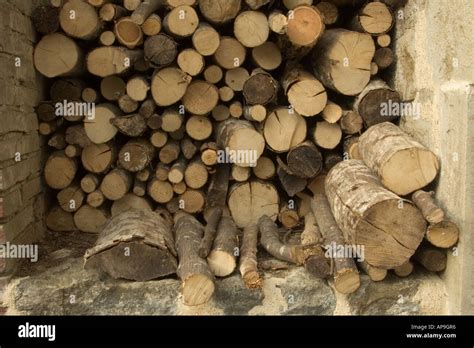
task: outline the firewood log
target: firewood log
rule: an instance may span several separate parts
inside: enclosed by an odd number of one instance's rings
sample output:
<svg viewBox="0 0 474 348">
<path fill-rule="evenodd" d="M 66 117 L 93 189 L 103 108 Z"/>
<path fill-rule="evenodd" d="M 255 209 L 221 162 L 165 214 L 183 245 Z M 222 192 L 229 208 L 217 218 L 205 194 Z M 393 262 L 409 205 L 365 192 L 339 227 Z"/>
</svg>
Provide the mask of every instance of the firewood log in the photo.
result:
<svg viewBox="0 0 474 348">
<path fill-rule="evenodd" d="M 83 232 L 97 234 L 101 232 L 103 227 L 108 221 L 109 215 L 106 209 L 102 207 L 96 208 L 89 205 L 82 205 L 79 210 L 75 212 L 74 217 L 74 223 L 77 228 L 78 229 Z"/>
<path fill-rule="evenodd" d="M 260 233 L 260 241 L 265 250 L 278 259 L 294 263 L 300 266 L 304 261 L 304 255 L 302 247 L 299 245 L 285 245 L 280 241 L 278 233 L 278 227 L 272 219 L 266 215 L 262 215 L 258 221 L 258 226 Z"/>
<path fill-rule="evenodd" d="M 237 237 L 237 228 L 233 220 L 230 216 L 222 216 L 218 224 L 216 236 L 214 240 L 212 249 L 207 257 L 209 267 L 215 276 L 220 277 L 224 277 L 230 275 L 234 270 L 236 266 L 236 252 L 238 244 Z"/>
<path fill-rule="evenodd" d="M 308 212 L 305 216 L 304 220 L 305 222 L 304 229 L 301 235 L 301 243 L 303 248 L 304 258 L 304 267 L 308 272 L 316 277 L 324 279 L 330 275 L 331 271 L 329 263 L 325 256 L 323 249 L 321 248 L 322 238 L 315 218 L 313 212 Z"/>
<path fill-rule="evenodd" d="M 43 36 L 39 42 L 35 47 L 34 52 L 34 64 L 36 69 L 43 75 L 50 78 L 61 76 L 76 76 L 82 73 L 84 65 L 83 57 L 83 53 L 81 49 L 74 40 L 60 33 L 54 33 Z"/>
<path fill-rule="evenodd" d="M 99 174 L 106 172 L 112 165 L 116 161 L 117 157 L 117 153 L 116 149 L 114 145 L 110 143 L 103 144 L 93 144 L 88 146 L 84 148 L 81 154 L 81 160 L 82 164 L 86 170 L 92 173 Z"/>
<path fill-rule="evenodd" d="M 243 237 L 240 250 L 239 270 L 242 276 L 244 282 L 247 287 L 251 289 L 257 288 L 261 288 L 262 284 L 262 279 L 258 270 L 257 265 L 257 255 L 258 233 L 258 228 L 256 224 L 251 224 L 253 225 L 249 225 L 243 229 Z"/>
<path fill-rule="evenodd" d="M 253 180 L 247 182 L 234 184 L 229 190 L 228 201 L 228 208 L 236 224 L 240 229 L 251 224 L 257 224 L 259 218 L 263 215 L 268 215 L 272 220 L 276 220 L 279 210 L 279 197 L 278 192 L 274 186 L 269 182 Z"/>
<path fill-rule="evenodd" d="M 102 27 L 98 14 L 95 8 L 86 2 L 81 0 L 69 0 L 61 7 L 59 15 L 59 21 L 62 29 L 69 37 L 85 40 L 94 40 L 99 34 Z"/>
<path fill-rule="evenodd" d="M 387 33 L 391 29 L 394 24 L 394 20 L 393 15 L 389 7 L 382 2 L 371 2 L 363 6 L 358 14 L 354 18 L 351 23 L 352 28 L 355 30 L 368 33 L 372 35 L 381 35 Z"/>
<path fill-rule="evenodd" d="M 291 148 L 303 142 L 306 138 L 307 128 L 304 118 L 294 111 L 285 107 L 279 107 L 269 114 L 265 121 L 263 129 L 263 133 L 267 145 L 275 152 L 279 153 L 286 152 Z"/>
<path fill-rule="evenodd" d="M 195 49 L 203 56 L 212 56 L 217 50 L 220 44 L 220 36 L 218 32 L 210 25 L 206 23 L 200 23 L 198 27 L 193 34 L 192 38 L 192 42 Z M 214 83 L 214 82 L 208 81 Z"/>
<path fill-rule="evenodd" d="M 364 161 L 373 171 L 379 175 L 384 186 L 399 195 L 406 195 L 424 187 L 434 180 L 438 173 L 439 167 L 439 163 L 437 157 L 429 150 L 420 144 L 394 124 L 386 122 L 369 128 L 359 139 L 359 151 Z"/>
<path fill-rule="evenodd" d="M 325 31 L 314 51 L 313 60 L 313 67 L 315 75 L 324 86 L 344 95 L 353 96 L 358 95 L 366 86 L 370 80 L 370 66 L 375 53 L 375 44 L 369 34 L 363 34 L 342 29 L 331 29 Z"/>
<path fill-rule="evenodd" d="M 257 11 L 243 11 L 235 18 L 234 25 L 234 34 L 237 39 L 246 47 L 250 47 L 251 48 L 259 46 L 266 42 L 269 36 L 269 32 L 270 32 L 267 20 L 267 18 L 264 13 Z"/>
<path fill-rule="evenodd" d="M 399 105 L 401 101 L 398 93 L 390 88 L 387 83 L 379 79 L 375 79 L 370 82 L 356 98 L 353 105 L 353 110 L 359 114 L 363 119 L 366 127 L 370 127 L 376 124 L 394 120 L 402 115 L 398 113 L 393 114 L 390 105 Z"/>
<path fill-rule="evenodd" d="M 51 154 L 48 158 L 45 165 L 44 172 L 45 181 L 48 186 L 54 189 L 63 189 L 69 186 L 72 182 L 75 176 L 78 169 L 77 162 L 74 158 L 70 158 L 65 155 L 63 151 L 56 151 Z"/>
<path fill-rule="evenodd" d="M 332 248 L 346 246 L 346 241 L 342 232 L 339 228 L 335 221 L 330 208 L 329 203 L 324 195 L 316 194 L 314 197 L 312 204 L 312 209 L 316 219 L 317 224 L 322 235 L 326 246 Z M 339 255 L 335 254 L 335 250 L 332 250 L 331 257 L 333 268 L 334 286 L 336 290 L 344 294 L 348 294 L 357 290 L 360 285 L 360 277 L 353 259 L 345 255 Z"/>
<path fill-rule="evenodd" d="M 200 0 L 199 3 L 199 8 L 201 13 L 206 19 L 212 23 L 217 24 L 223 24 L 235 18 L 239 12 L 241 8 L 241 0 Z"/>
<path fill-rule="evenodd" d="M 131 210 L 117 215 L 111 219 L 101 232 L 94 246 L 86 251 L 85 257 L 85 267 L 99 269 L 104 271 L 114 278 L 121 278 L 140 281 L 145 281 L 172 274 L 177 271 L 177 261 L 173 235 L 169 226 L 159 214 L 148 211 Z"/>
<path fill-rule="evenodd" d="M 439 249 L 428 245 L 424 243 L 416 252 L 414 256 L 415 260 L 425 268 L 429 271 L 434 272 L 439 272 L 443 271 L 446 267 L 447 261 L 447 255 L 446 250 Z"/>
<path fill-rule="evenodd" d="M 191 215 L 179 211 L 174 217 L 174 227 L 176 239 L 176 245 L 179 261 L 177 272 L 182 282 L 182 290 L 183 300 L 186 305 L 193 306 L 205 303 L 209 300 L 213 293 L 215 288 L 213 275 L 205 259 L 198 256 L 198 249 L 203 233 L 203 226 Z"/>
<path fill-rule="evenodd" d="M 389 269 L 399 266 L 408 260 L 413 254 L 423 239 L 426 229 L 426 223 L 420 211 L 409 201 L 404 200 L 381 186 L 381 182 L 361 161 L 353 160 L 339 162 L 328 174 L 325 185 L 326 191 L 334 217 L 344 234 L 345 239 L 352 245 L 364 245 L 365 251 L 365 260 L 374 267 Z"/>
</svg>

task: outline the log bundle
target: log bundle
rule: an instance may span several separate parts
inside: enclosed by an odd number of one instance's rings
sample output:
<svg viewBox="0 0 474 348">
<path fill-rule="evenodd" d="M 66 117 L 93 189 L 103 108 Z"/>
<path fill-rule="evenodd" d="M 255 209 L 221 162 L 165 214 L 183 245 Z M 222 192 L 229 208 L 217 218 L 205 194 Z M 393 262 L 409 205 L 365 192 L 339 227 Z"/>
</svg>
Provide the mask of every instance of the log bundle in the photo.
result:
<svg viewBox="0 0 474 348">
<path fill-rule="evenodd" d="M 228 276 L 238 270 L 248 288 L 261 288 L 263 279 L 256 254 L 259 248 L 277 258 L 304 268 L 315 277 L 333 279 L 336 290 L 346 294 L 357 290 L 360 283 L 357 265 L 375 281 L 384 279 L 389 269 L 402 276 L 412 273 L 412 258 L 429 265 L 433 250 L 416 252 L 422 240 L 438 250 L 450 248 L 457 242 L 459 231 L 438 206 L 430 192 L 420 191 L 436 179 L 440 165 L 436 156 L 398 126 L 399 116 L 380 111 L 401 102 L 400 95 L 385 82 L 381 73 L 397 60 L 390 46 L 396 1 L 305 1 L 175 0 L 97 1 L 69 0 L 38 8 L 33 15 L 34 26 L 42 36 L 34 49 L 34 64 L 39 73 L 51 79 L 50 96 L 36 107 L 40 131 L 51 150 L 44 169 L 45 182 L 55 192 L 56 200 L 46 217 L 47 228 L 58 231 L 78 230 L 99 235 L 98 243 L 86 255 L 87 264 L 120 278 L 145 280 L 177 273 L 183 284 L 183 300 L 188 306 L 206 303 L 214 292 L 215 278 Z M 353 261 L 356 256 L 335 256 L 327 250 L 331 246 L 364 246 L 364 260 Z M 279 228 L 302 232 L 299 244 L 288 244 Z M 121 252 L 124 247 L 133 249 L 130 258 L 124 258 Z M 138 272 L 136 268 L 150 258 L 150 267 Z"/>
</svg>

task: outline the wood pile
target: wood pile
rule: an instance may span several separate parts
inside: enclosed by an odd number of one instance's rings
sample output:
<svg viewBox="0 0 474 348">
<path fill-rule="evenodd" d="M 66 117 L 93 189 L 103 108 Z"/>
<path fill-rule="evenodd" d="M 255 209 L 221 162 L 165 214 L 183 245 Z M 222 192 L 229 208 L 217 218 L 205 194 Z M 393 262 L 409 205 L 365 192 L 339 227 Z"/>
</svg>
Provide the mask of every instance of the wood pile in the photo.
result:
<svg viewBox="0 0 474 348">
<path fill-rule="evenodd" d="M 35 27 L 42 36 L 33 52 L 36 69 L 49 79 L 49 98 L 38 105 L 39 132 L 46 137 L 50 152 L 44 168 L 44 180 L 57 196 L 45 220 L 49 229 L 59 231 L 77 230 L 100 234 L 96 245 L 86 253 L 86 264 L 101 269 L 118 278 L 145 280 L 176 273 L 182 279 L 184 303 L 194 306 L 208 301 L 214 290 L 214 277 L 230 276 L 238 266 L 247 287 L 260 288 L 262 281 L 257 256 L 263 250 L 281 260 L 302 266 L 318 278 L 332 277 L 336 290 L 347 294 L 359 288 L 359 268 L 376 281 L 384 279 L 388 269 L 403 277 L 412 273 L 414 260 L 433 272 L 445 269 L 446 250 L 457 242 L 458 230 L 433 200 L 432 193 L 420 191 L 435 180 L 440 167 L 437 157 L 396 125 L 400 117 L 381 114 L 381 105 L 402 103 L 399 94 L 384 81 L 386 70 L 395 62 L 390 33 L 403 0 L 362 1 L 356 0 L 142 0 L 53 0 L 51 6 L 40 6 L 33 17 Z M 353 256 L 332 257 L 329 249 L 333 246 L 363 246 L 364 259 L 356 263 Z M 302 232 L 299 244 L 288 243 L 281 231 Z"/>
</svg>

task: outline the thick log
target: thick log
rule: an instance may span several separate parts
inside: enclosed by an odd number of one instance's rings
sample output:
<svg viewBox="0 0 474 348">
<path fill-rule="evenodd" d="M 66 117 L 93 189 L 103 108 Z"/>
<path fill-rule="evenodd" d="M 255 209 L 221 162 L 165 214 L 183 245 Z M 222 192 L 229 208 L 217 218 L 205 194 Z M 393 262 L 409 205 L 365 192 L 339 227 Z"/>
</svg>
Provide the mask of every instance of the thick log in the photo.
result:
<svg viewBox="0 0 474 348">
<path fill-rule="evenodd" d="M 179 263 L 177 272 L 182 282 L 182 290 L 183 300 L 186 305 L 193 306 L 205 303 L 209 300 L 214 291 L 214 277 L 205 259 L 198 256 L 198 249 L 203 233 L 203 227 L 193 216 L 179 211 L 174 217 L 174 227 L 176 239 L 176 248 L 178 253 Z"/>
<path fill-rule="evenodd" d="M 238 183 L 234 185 L 229 189 L 228 202 L 228 208 L 235 222 L 239 228 L 242 228 L 252 224 L 257 224 L 259 218 L 263 215 L 268 215 L 272 220 L 276 220 L 279 210 L 279 196 L 277 190 L 271 183 L 254 180 L 242 183 Z"/>
<path fill-rule="evenodd" d="M 439 169 L 439 161 L 435 155 L 395 125 L 389 122 L 385 122 L 374 126 L 368 129 L 359 139 L 359 151 L 366 165 L 379 175 L 384 186 L 399 195 L 406 195 L 424 187 L 434 180 L 438 173 Z"/>
<path fill-rule="evenodd" d="M 91 74 L 102 77 L 106 77 L 112 75 L 117 75 L 125 73 L 133 66 L 135 62 L 143 56 L 143 52 L 139 50 L 129 50 L 125 47 L 107 46 L 96 48 L 89 52 L 86 59 L 87 69 Z"/>
<path fill-rule="evenodd" d="M 344 95 L 353 96 L 358 95 L 366 86 L 369 82 L 371 77 L 370 70 L 371 63 L 375 53 L 375 44 L 369 34 L 363 34 L 343 29 L 333 29 L 325 31 L 319 42 L 314 52 L 312 63 L 315 75 L 324 85 L 324 86 Z"/>
<path fill-rule="evenodd" d="M 280 50 L 276 44 L 271 41 L 267 41 L 261 45 L 253 48 L 251 54 L 252 58 L 256 65 L 263 69 L 267 71 L 271 71 L 277 69 L 281 64 L 283 60 Z"/>
<path fill-rule="evenodd" d="M 401 265 L 393 269 L 394 273 L 399 277 L 406 277 L 410 275 L 413 271 L 414 269 L 414 265 L 409 259 L 408 261 Z"/>
<path fill-rule="evenodd" d="M 236 17 L 240 10 L 241 6 L 241 0 L 200 0 L 199 3 L 199 8 L 202 15 L 210 22 L 216 24 L 223 24 L 230 21 Z"/>
<path fill-rule="evenodd" d="M 143 43 L 143 33 L 141 27 L 129 17 L 123 17 L 115 22 L 114 29 L 114 33 L 116 37 L 118 42 L 129 49 L 133 49 Z"/>
<path fill-rule="evenodd" d="M 62 29 L 69 37 L 85 40 L 92 40 L 98 37 L 102 27 L 97 11 L 95 8 L 86 2 L 81 0 L 69 0 L 61 7 L 59 15 L 59 21 Z"/>
<path fill-rule="evenodd" d="M 358 263 L 359 267 L 369 276 L 372 281 L 376 282 L 381 281 L 385 279 L 388 273 L 389 272 L 385 269 L 374 267 L 364 261 Z M 407 261 L 406 263 L 402 265 L 395 268 L 394 270 L 400 270 L 405 267 L 405 265 L 409 263 L 411 261 Z"/>
<path fill-rule="evenodd" d="M 179 38 L 183 38 L 191 36 L 195 32 L 199 25 L 199 18 L 196 12 L 193 7 L 186 5 L 182 5 L 174 8 L 166 15 L 163 21 L 163 27 L 170 35 L 175 36 Z"/>
<path fill-rule="evenodd" d="M 121 116 L 121 111 L 116 105 L 108 103 L 100 104 L 95 107 L 94 117 L 88 117 L 84 118 L 84 129 L 87 136 L 93 143 L 98 144 L 102 144 L 107 142 L 114 138 L 118 130 L 111 122 L 115 117 Z"/>
<path fill-rule="evenodd" d="M 133 180 L 131 174 L 127 171 L 121 168 L 115 168 L 105 175 L 100 185 L 100 189 L 106 198 L 113 201 L 117 200 L 121 198 L 131 190 L 133 184 Z"/>
<path fill-rule="evenodd" d="M 74 212 L 78 210 L 82 206 L 85 196 L 84 192 L 81 190 L 80 186 L 74 184 L 67 187 L 58 192 L 57 196 L 58 203 L 61 208 L 62 209 L 68 212 Z"/>
<path fill-rule="evenodd" d="M 361 161 L 353 160 L 348 160 L 339 163 L 331 170 L 326 178 L 325 189 L 336 221 L 343 232 L 345 240 L 352 245 L 363 245 L 365 249 L 365 260 L 371 265 L 379 268 L 390 269 L 401 265 L 411 257 L 423 239 L 426 228 L 426 223 L 420 211 L 410 202 L 383 188 L 378 178 Z"/>
<path fill-rule="evenodd" d="M 284 189 L 288 196 L 292 197 L 298 193 L 303 191 L 307 185 L 307 179 L 302 178 L 295 175 L 292 172 L 284 162 L 277 156 L 277 164 L 278 162 L 277 170 L 277 174 L 283 189 Z"/>
<path fill-rule="evenodd" d="M 219 46 L 214 55 L 214 59 L 216 63 L 220 66 L 225 69 L 231 69 L 239 67 L 245 63 L 246 57 L 246 49 L 239 41 L 232 37 L 222 37 Z"/>
<path fill-rule="evenodd" d="M 147 211 L 132 210 L 120 214 L 111 219 L 101 232 L 94 246 L 86 251 L 85 257 L 85 267 L 99 269 L 107 273 L 114 278 L 120 278 L 139 281 L 146 281 L 176 273 L 177 267 L 177 261 L 173 235 L 169 226 L 159 214 Z"/>
<path fill-rule="evenodd" d="M 215 86 L 205 81 L 199 80 L 195 80 L 190 83 L 183 97 L 182 98 L 182 102 L 186 110 L 191 113 L 197 115 L 204 115 L 209 113 L 217 105 L 219 98 L 218 90 Z"/>
<path fill-rule="evenodd" d="M 84 65 L 83 54 L 81 49 L 74 40 L 60 33 L 54 33 L 43 36 L 39 42 L 35 47 L 34 52 L 34 64 L 36 69 L 43 75 L 49 78 L 52 78 L 60 76 L 75 76 L 80 74 L 83 70 Z"/>
<path fill-rule="evenodd" d="M 342 112 L 342 116 L 339 122 L 341 130 L 346 134 L 352 135 L 360 133 L 362 130 L 364 125 L 362 117 L 358 114 L 358 112 L 346 110 Z"/>
<path fill-rule="evenodd" d="M 234 25 L 234 34 L 237 39 L 246 47 L 250 47 L 251 48 L 259 46 L 263 44 L 267 41 L 270 32 L 267 20 L 267 18 L 264 13 L 257 11 L 243 11 L 235 18 Z"/>
<path fill-rule="evenodd" d="M 84 148 L 81 154 L 81 160 L 82 164 L 86 170 L 92 173 L 99 174 L 106 172 L 112 165 L 116 161 L 117 157 L 117 152 L 114 146 L 110 142 L 105 144 L 98 144 L 100 145 L 93 144 Z"/>
<path fill-rule="evenodd" d="M 382 35 L 388 32 L 392 28 L 394 24 L 394 20 L 393 15 L 389 7 L 382 2 L 370 2 L 363 6 L 358 14 L 356 15 L 351 23 L 351 25 L 354 30 L 361 31 L 368 33 L 372 35 Z"/>
<path fill-rule="evenodd" d="M 322 84 L 310 73 L 297 66 L 295 67 L 289 64 L 285 70 L 282 79 L 282 85 L 290 103 L 296 111 L 302 116 L 313 116 L 318 114 L 323 110 L 327 103 L 327 93 Z"/>
<path fill-rule="evenodd" d="M 45 165 L 44 172 L 45 181 L 48 186 L 54 189 L 63 189 L 69 186 L 72 182 L 75 176 L 78 169 L 77 162 L 72 158 L 66 156 L 63 151 L 56 151 L 51 154 L 48 158 Z"/>
<path fill-rule="evenodd" d="M 306 120 L 296 112 L 291 109 L 284 107 L 279 107 L 269 114 L 264 123 L 263 132 L 267 145 L 275 152 L 280 153 L 289 151 L 289 149 L 301 143 L 305 140 L 307 131 Z"/>
<path fill-rule="evenodd" d="M 323 17 L 318 9 L 312 6 L 303 5 L 295 8 L 289 12 L 285 35 L 279 36 L 279 44 L 285 57 L 289 59 L 297 59 L 306 55 L 311 51 L 323 34 L 325 30 L 325 26 Z"/>
<path fill-rule="evenodd" d="M 258 178 L 262 180 L 268 180 L 275 176 L 276 172 L 276 167 L 274 163 L 271 158 L 263 156 L 261 156 L 258 160 L 256 166 L 252 168 L 253 174 Z"/>
<path fill-rule="evenodd" d="M 230 157 L 230 162 L 243 167 L 251 167 L 256 165 L 258 158 L 262 155 L 265 144 L 265 140 L 261 134 L 255 130 L 254 126 L 250 122 L 231 118 L 221 123 L 217 130 L 216 136 L 217 142 L 220 148 L 225 150 L 226 154 Z M 226 158 L 217 159 L 222 163 L 229 162 Z"/>
<path fill-rule="evenodd" d="M 203 56 L 212 56 L 217 50 L 220 44 L 220 35 L 213 27 L 206 23 L 200 23 L 200 24 L 194 33 L 192 37 L 192 42 L 195 49 Z M 214 82 L 208 81 L 214 83 Z"/>
<path fill-rule="evenodd" d="M 102 230 L 104 225 L 107 223 L 109 215 L 107 211 L 103 207 L 95 208 L 89 205 L 83 205 L 74 215 L 74 223 L 77 228 L 78 229 L 83 232 L 90 233 L 99 234 Z"/>
<path fill-rule="evenodd" d="M 133 193 L 129 193 L 120 199 L 113 202 L 111 208 L 111 213 L 112 217 L 116 216 L 120 214 L 131 210 L 148 211 L 152 211 L 152 206 L 148 200 L 142 197 L 137 196 Z"/>
</svg>

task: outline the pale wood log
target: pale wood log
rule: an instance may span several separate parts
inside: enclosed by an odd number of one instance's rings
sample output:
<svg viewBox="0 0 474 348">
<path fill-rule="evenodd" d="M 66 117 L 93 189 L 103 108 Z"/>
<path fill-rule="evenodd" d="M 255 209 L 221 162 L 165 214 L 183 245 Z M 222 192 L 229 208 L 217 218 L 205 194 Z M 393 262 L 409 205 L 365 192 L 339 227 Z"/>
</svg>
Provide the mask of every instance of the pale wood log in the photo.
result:
<svg viewBox="0 0 474 348">
<path fill-rule="evenodd" d="M 107 273 L 112 277 L 141 281 L 145 281 L 175 273 L 177 269 L 177 254 L 174 244 L 174 239 L 170 227 L 159 214 L 147 211 L 132 210 L 117 215 L 110 220 L 101 232 L 94 246 L 86 251 L 85 257 L 85 267 L 99 269 Z"/>
<path fill-rule="evenodd" d="M 133 180 L 131 174 L 127 171 L 121 168 L 115 168 L 105 175 L 100 185 L 100 189 L 106 198 L 113 201 L 117 200 L 123 197 L 127 193 L 131 190 L 133 184 Z"/>
<path fill-rule="evenodd" d="M 220 36 L 218 32 L 210 25 L 206 23 L 200 23 L 198 27 L 194 33 L 193 32 L 192 41 L 193 45 L 197 52 L 198 52 L 203 56 L 212 56 L 217 50 L 220 44 Z"/>
<path fill-rule="evenodd" d="M 85 1 L 79 0 L 69 0 L 60 8 L 59 21 L 62 29 L 69 37 L 85 40 L 92 40 L 98 37 L 102 27 L 102 25 L 96 9 Z"/>
<path fill-rule="evenodd" d="M 103 207 L 95 208 L 89 205 L 83 205 L 74 215 L 74 223 L 77 228 L 78 229 L 83 232 L 96 234 L 100 233 L 106 223 L 107 223 L 109 215 Z"/>
<path fill-rule="evenodd" d="M 199 3 L 199 8 L 201 13 L 206 19 L 212 23 L 217 24 L 223 24 L 230 21 L 236 17 L 239 12 L 241 8 L 241 0 L 200 0 Z"/>
<path fill-rule="evenodd" d="M 403 196 L 425 187 L 436 178 L 439 170 L 439 162 L 437 158 L 433 153 L 392 123 L 386 122 L 370 127 L 359 139 L 359 151 L 363 159 L 367 166 L 380 176 L 383 185 L 395 193 Z"/>
<path fill-rule="evenodd" d="M 331 29 L 325 31 L 319 42 L 317 47 L 314 51 L 312 62 L 315 75 L 324 85 L 324 86 L 344 95 L 353 96 L 358 95 L 366 86 L 369 82 L 371 76 L 370 71 L 371 63 L 375 53 L 375 45 L 370 35 L 341 29 Z"/>
<path fill-rule="evenodd" d="M 228 203 L 228 207 L 231 214 L 238 227 L 242 228 L 252 224 L 257 224 L 259 218 L 263 215 L 268 215 L 272 220 L 276 220 L 279 209 L 279 197 L 278 192 L 274 186 L 270 183 L 256 180 L 252 180 L 244 183 L 238 183 L 232 186 L 229 190 Z"/>
<path fill-rule="evenodd" d="M 75 159 L 67 157 L 64 153 L 64 151 L 56 151 L 51 154 L 48 158 L 45 165 L 44 170 L 44 175 L 46 183 L 48 186 L 54 189 L 63 189 L 69 186 L 72 182 L 75 176 L 78 169 L 77 162 Z"/>
<path fill-rule="evenodd" d="M 247 288 L 253 289 L 257 288 L 261 288 L 262 284 L 262 278 L 259 273 L 257 265 L 257 255 L 258 233 L 258 228 L 256 224 L 251 224 L 253 225 L 249 225 L 243 229 L 243 237 L 240 250 L 239 270 L 242 276 L 244 282 Z"/>
<path fill-rule="evenodd" d="M 116 149 L 114 145 L 110 143 L 103 144 L 93 144 L 88 146 L 84 148 L 81 154 L 81 160 L 82 164 L 86 170 L 92 173 L 99 174 L 106 172 L 112 165 L 116 161 L 117 157 L 117 153 Z"/>
<path fill-rule="evenodd" d="M 279 153 L 286 152 L 291 148 L 303 142 L 306 138 L 307 128 L 304 118 L 295 111 L 286 107 L 277 107 L 274 111 L 269 114 L 266 119 L 263 128 L 263 133 L 267 145 L 275 152 Z"/>
<path fill-rule="evenodd" d="M 399 266 L 408 260 L 414 253 L 423 239 L 426 229 L 426 223 L 421 213 L 412 203 L 401 198 L 395 194 L 382 187 L 381 183 L 371 170 L 364 165 L 362 161 L 348 160 L 339 163 L 330 171 L 326 179 L 326 191 L 335 219 L 342 230 L 346 241 L 351 245 L 364 245 L 365 259 L 370 265 L 380 268 L 389 269 Z"/>
<path fill-rule="evenodd" d="M 182 289 L 183 301 L 186 305 L 193 306 L 205 303 L 209 300 L 214 291 L 214 277 L 205 259 L 199 257 L 197 252 L 203 233 L 203 227 L 193 216 L 180 212 L 174 216 L 174 227 L 176 238 L 176 247 L 178 254 L 179 264 L 177 272 L 182 282 Z"/>
<path fill-rule="evenodd" d="M 81 74 L 84 66 L 83 53 L 81 49 L 74 40 L 60 33 L 54 33 L 43 36 L 39 42 L 35 47 L 34 52 L 34 64 L 36 69 L 43 75 L 49 78 L 52 78 L 60 76 L 73 76 Z"/>
</svg>

